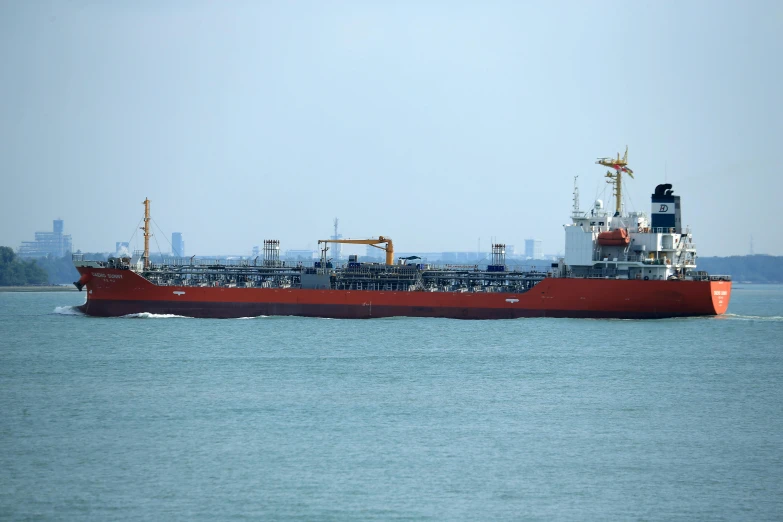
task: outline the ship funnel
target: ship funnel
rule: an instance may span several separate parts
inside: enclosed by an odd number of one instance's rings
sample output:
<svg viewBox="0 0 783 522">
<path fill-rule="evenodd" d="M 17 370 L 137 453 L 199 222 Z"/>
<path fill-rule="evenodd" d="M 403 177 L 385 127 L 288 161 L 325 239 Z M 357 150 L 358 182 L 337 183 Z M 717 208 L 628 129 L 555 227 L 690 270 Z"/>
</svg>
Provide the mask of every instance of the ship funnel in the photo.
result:
<svg viewBox="0 0 783 522">
<path fill-rule="evenodd" d="M 676 233 L 682 233 L 680 196 L 673 195 L 672 184 L 659 184 L 655 190 L 651 197 L 652 205 L 652 221 L 651 225 L 653 229 L 672 229 Z"/>
</svg>

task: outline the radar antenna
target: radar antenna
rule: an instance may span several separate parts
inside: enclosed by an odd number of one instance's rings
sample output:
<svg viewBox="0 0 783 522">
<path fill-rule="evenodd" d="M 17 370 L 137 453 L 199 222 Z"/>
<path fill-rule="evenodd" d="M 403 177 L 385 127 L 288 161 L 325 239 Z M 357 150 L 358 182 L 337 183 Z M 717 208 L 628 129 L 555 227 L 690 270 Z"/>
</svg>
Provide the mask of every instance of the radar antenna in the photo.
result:
<svg viewBox="0 0 783 522">
<path fill-rule="evenodd" d="M 606 177 L 610 179 L 606 182 L 613 185 L 614 189 L 613 193 L 616 199 L 616 211 L 618 215 L 622 213 L 622 173 L 625 172 L 633 179 L 633 171 L 627 166 L 628 148 L 626 145 L 626 150 L 624 155 L 621 159 L 619 152 L 616 158 L 608 157 L 598 158 L 596 163 L 613 169 L 616 172 L 607 171 Z"/>
</svg>

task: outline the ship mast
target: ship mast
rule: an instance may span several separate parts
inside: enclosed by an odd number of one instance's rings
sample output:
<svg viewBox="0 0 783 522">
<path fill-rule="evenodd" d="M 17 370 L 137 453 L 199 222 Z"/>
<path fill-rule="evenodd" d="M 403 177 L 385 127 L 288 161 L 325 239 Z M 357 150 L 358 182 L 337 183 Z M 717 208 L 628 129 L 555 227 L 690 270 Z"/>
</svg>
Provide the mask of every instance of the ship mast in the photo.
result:
<svg viewBox="0 0 783 522">
<path fill-rule="evenodd" d="M 147 197 L 143 203 L 145 208 L 144 219 L 144 227 L 141 229 L 144 230 L 144 243 L 143 266 L 146 271 L 149 267 L 149 238 L 151 237 L 150 228 L 150 200 Z"/>
<path fill-rule="evenodd" d="M 579 201 L 579 191 L 577 181 L 578 175 L 574 177 L 574 181 L 573 202 L 573 206 L 572 215 L 575 217 L 580 214 Z"/>
<path fill-rule="evenodd" d="M 616 158 L 606 157 L 597 159 L 596 163 L 613 169 L 616 172 L 607 171 L 606 177 L 610 179 L 606 182 L 613 185 L 614 189 L 614 194 L 616 198 L 616 209 L 617 215 L 622 215 L 622 173 L 625 172 L 632 178 L 634 178 L 632 170 L 627 167 L 628 161 L 627 162 L 628 148 L 626 145 L 626 150 L 622 159 L 618 153 Z"/>
</svg>

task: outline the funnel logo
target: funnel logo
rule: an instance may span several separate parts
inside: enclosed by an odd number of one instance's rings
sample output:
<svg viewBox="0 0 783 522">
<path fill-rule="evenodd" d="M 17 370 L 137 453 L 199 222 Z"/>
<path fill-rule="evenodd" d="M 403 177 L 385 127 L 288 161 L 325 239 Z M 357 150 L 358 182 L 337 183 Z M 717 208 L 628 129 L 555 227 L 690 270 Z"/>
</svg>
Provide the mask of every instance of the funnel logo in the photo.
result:
<svg viewBox="0 0 783 522">
<path fill-rule="evenodd" d="M 662 204 L 660 207 L 660 208 L 659 212 L 662 213 L 668 212 L 668 205 Z"/>
</svg>

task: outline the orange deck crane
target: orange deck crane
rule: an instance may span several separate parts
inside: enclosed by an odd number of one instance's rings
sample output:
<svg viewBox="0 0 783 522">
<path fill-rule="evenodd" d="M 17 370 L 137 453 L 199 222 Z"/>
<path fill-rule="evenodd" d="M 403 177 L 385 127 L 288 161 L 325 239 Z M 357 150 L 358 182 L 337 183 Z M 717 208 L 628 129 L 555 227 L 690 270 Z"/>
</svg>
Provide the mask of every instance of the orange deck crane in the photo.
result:
<svg viewBox="0 0 783 522">
<path fill-rule="evenodd" d="M 369 245 L 385 251 L 386 255 L 386 265 L 394 265 L 394 253 L 392 239 L 380 235 L 377 239 L 326 239 L 317 241 L 319 245 L 327 243 L 358 244 Z M 383 244 L 386 246 L 378 246 Z"/>
</svg>

